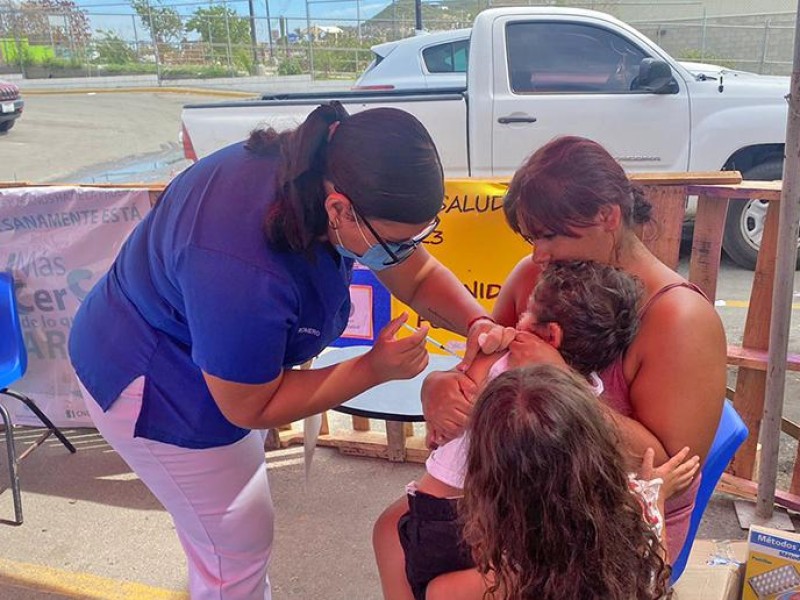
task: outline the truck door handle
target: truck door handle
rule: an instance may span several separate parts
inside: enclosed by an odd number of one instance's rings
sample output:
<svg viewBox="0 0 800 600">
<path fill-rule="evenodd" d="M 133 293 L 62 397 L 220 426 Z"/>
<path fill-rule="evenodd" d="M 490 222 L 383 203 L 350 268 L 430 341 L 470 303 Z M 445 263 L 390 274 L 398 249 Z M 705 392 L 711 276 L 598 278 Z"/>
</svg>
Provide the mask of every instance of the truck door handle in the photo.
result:
<svg viewBox="0 0 800 600">
<path fill-rule="evenodd" d="M 525 123 L 535 123 L 538 119 L 534 117 L 524 116 L 506 116 L 498 118 L 498 123 L 502 124 Z"/>
</svg>

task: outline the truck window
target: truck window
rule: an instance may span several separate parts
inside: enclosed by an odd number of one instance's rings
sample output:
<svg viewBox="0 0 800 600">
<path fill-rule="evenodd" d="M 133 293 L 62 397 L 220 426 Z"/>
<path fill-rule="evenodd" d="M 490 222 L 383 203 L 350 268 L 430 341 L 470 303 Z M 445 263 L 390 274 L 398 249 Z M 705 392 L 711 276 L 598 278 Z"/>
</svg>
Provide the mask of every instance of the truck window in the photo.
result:
<svg viewBox="0 0 800 600">
<path fill-rule="evenodd" d="M 422 53 L 424 62 L 429 73 L 465 73 L 467 69 L 469 46 L 469 40 L 462 40 L 455 42 L 447 43 L 429 47 L 424 49 Z"/>
<path fill-rule="evenodd" d="M 506 36 L 509 83 L 514 93 L 624 93 L 630 91 L 632 81 L 638 74 L 639 64 L 648 54 L 621 36 L 604 28 L 588 25 L 551 22 L 517 22 L 506 25 Z"/>
</svg>

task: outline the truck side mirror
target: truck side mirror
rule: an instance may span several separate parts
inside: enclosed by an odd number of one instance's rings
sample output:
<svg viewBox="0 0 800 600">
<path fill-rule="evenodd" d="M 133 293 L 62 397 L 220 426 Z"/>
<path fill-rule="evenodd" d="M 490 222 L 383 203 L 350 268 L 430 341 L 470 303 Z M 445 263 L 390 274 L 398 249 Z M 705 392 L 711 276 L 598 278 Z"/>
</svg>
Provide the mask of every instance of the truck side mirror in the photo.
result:
<svg viewBox="0 0 800 600">
<path fill-rule="evenodd" d="M 677 93 L 679 90 L 677 83 L 674 78 L 669 64 L 662 60 L 650 58 L 645 58 L 640 62 L 639 73 L 632 83 L 631 89 L 635 91 L 642 91 L 655 94 L 670 94 Z"/>
</svg>

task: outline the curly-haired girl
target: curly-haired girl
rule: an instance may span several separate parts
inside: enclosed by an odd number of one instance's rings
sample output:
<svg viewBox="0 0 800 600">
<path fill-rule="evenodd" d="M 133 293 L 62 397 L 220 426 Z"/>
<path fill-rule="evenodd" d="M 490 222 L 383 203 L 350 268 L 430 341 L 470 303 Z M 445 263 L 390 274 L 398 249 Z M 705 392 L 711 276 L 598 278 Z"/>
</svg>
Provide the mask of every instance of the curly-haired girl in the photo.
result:
<svg viewBox="0 0 800 600">
<path fill-rule="evenodd" d="M 504 372 L 487 385 L 477 401 L 469 427 L 470 440 L 464 496 L 460 506 L 464 538 L 470 546 L 479 571 L 488 581 L 488 598 L 552 600 L 572 599 L 643 600 L 669 597 L 669 567 L 665 564 L 656 532 L 642 518 L 642 501 L 630 491 L 627 469 L 616 438 L 585 382 L 570 372 L 548 365 L 537 365 Z M 429 588 L 430 596 L 447 583 L 444 575 Z"/>
</svg>

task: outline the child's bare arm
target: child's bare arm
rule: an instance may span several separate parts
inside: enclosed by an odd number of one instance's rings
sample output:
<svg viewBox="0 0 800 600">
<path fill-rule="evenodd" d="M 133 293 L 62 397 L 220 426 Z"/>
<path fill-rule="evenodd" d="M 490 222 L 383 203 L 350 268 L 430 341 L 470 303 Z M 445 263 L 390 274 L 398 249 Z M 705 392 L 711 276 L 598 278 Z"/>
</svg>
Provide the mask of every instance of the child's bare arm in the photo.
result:
<svg viewBox="0 0 800 600">
<path fill-rule="evenodd" d="M 465 374 L 476 384 L 479 394 L 486 381 L 489 371 L 494 363 L 506 353 L 504 352 L 490 354 L 481 354 L 477 356 Z"/>
<path fill-rule="evenodd" d="M 636 476 L 644 480 L 661 479 L 662 483 L 659 492 L 657 503 L 658 508 L 662 516 L 665 515 L 665 501 L 670 497 L 683 491 L 690 486 L 700 467 L 699 456 L 695 455 L 687 459 L 690 448 L 686 447 L 659 467 L 654 467 L 654 452 L 652 448 L 648 448 L 645 452 Z"/>
<path fill-rule="evenodd" d="M 468 403 L 467 407 L 471 412 L 471 406 L 484 384 L 490 368 L 504 353 L 497 353 L 493 354 L 478 354 L 474 359 L 468 370 L 464 374 L 455 368 L 450 371 L 438 372 L 430 374 L 423 385 L 423 408 L 425 404 L 425 394 L 427 382 L 435 377 L 439 378 L 448 376 L 460 379 L 458 388 Z M 454 437 L 453 435 L 448 436 L 426 420 L 426 444 L 428 448 L 432 449 Z M 462 385 L 463 381 L 474 384 L 475 390 L 469 394 L 465 393 Z M 431 393 L 432 388 L 428 388 L 428 393 Z M 460 435 L 460 430 L 455 435 Z"/>
<path fill-rule="evenodd" d="M 662 465 L 653 469 L 653 477 L 662 479 L 664 483 L 662 485 L 662 495 L 665 499 L 680 493 L 690 486 L 700 467 L 700 457 L 696 455 L 689 457 L 690 447 L 685 447 Z"/>
</svg>

